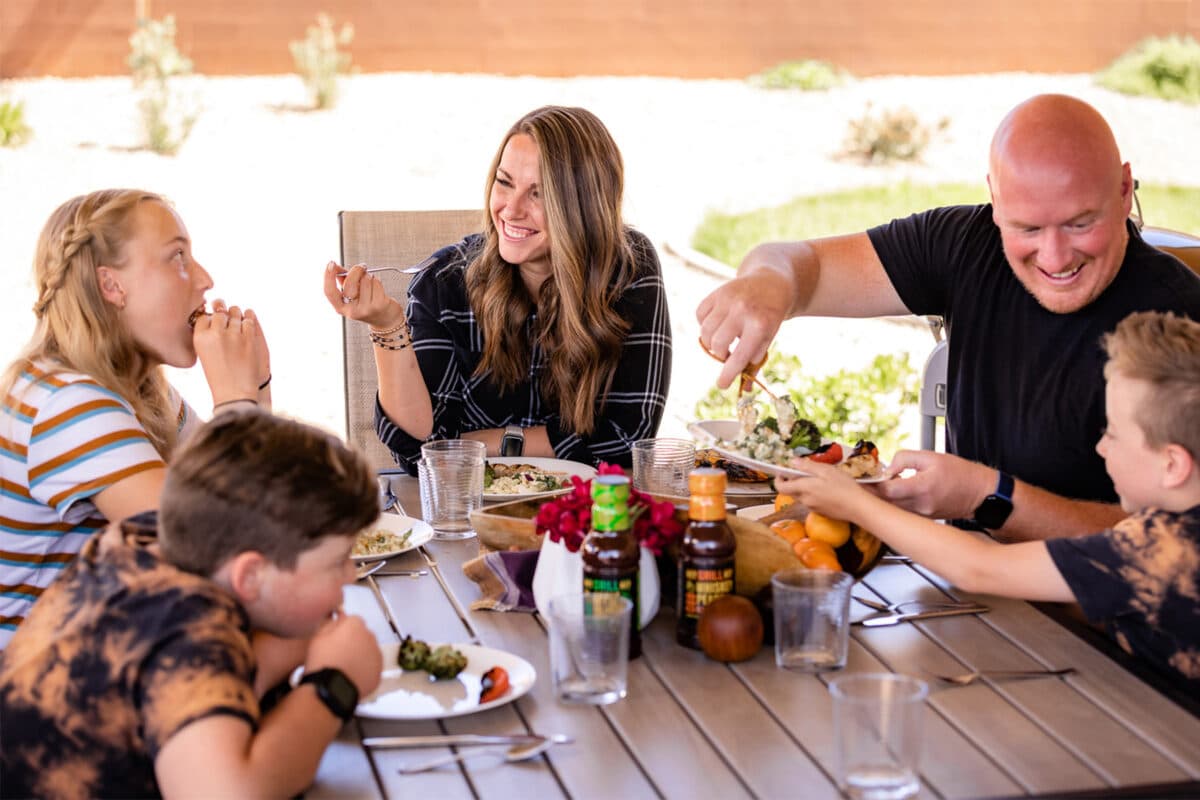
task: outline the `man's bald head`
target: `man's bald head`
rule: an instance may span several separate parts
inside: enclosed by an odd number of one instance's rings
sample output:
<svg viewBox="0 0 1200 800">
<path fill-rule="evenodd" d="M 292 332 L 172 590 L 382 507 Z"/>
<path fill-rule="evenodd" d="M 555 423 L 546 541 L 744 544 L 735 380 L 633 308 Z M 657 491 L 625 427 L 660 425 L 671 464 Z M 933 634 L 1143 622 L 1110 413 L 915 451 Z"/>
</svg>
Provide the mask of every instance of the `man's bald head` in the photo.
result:
<svg viewBox="0 0 1200 800">
<path fill-rule="evenodd" d="M 993 205 L 993 218 L 1000 231 L 1005 256 L 1017 277 L 1042 306 L 1055 313 L 1072 313 L 1090 304 L 1112 283 L 1121 267 L 1128 239 L 1126 224 L 1132 200 L 1132 179 L 1129 165 L 1121 162 L 1115 138 L 1103 117 L 1085 102 L 1065 95 L 1039 95 L 1017 106 L 1002 121 L 993 138 L 988 179 Z"/>
</svg>

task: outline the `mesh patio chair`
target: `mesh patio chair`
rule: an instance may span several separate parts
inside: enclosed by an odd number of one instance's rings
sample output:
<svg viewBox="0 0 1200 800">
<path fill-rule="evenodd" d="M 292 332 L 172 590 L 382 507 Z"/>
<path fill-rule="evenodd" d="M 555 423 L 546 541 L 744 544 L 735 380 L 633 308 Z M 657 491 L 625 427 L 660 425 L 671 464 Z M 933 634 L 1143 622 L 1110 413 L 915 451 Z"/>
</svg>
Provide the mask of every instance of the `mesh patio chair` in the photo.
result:
<svg viewBox="0 0 1200 800">
<path fill-rule="evenodd" d="M 341 211 L 338 216 L 341 248 L 341 263 L 345 266 L 357 265 L 404 267 L 418 263 L 443 246 L 457 242 L 468 234 L 482 229 L 482 212 L 477 210 L 440 210 L 436 211 Z M 377 382 L 374 358 L 366 324 L 343 319 L 344 379 L 347 441 L 362 448 L 375 470 L 395 467 L 394 460 L 375 434 L 373 420 Z M 375 274 L 383 282 L 389 294 L 404 303 L 410 275 L 386 271 Z"/>
</svg>

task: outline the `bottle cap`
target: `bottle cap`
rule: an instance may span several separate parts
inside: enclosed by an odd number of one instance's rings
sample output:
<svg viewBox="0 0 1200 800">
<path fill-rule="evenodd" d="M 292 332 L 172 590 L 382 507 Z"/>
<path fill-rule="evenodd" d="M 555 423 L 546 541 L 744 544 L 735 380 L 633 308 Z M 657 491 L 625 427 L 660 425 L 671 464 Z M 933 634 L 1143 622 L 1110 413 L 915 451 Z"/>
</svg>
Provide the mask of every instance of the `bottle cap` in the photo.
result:
<svg viewBox="0 0 1200 800">
<path fill-rule="evenodd" d="M 595 530 L 609 531 L 627 529 L 631 527 L 628 511 L 628 502 L 630 494 L 630 483 L 628 477 L 616 475 L 603 475 L 593 478 L 591 492 L 593 502 L 592 517 L 592 525 Z"/>
<path fill-rule="evenodd" d="M 692 470 L 689 476 L 689 489 L 691 494 L 712 495 L 723 495 L 726 489 L 727 476 L 724 470 L 716 468 L 700 468 Z"/>
</svg>

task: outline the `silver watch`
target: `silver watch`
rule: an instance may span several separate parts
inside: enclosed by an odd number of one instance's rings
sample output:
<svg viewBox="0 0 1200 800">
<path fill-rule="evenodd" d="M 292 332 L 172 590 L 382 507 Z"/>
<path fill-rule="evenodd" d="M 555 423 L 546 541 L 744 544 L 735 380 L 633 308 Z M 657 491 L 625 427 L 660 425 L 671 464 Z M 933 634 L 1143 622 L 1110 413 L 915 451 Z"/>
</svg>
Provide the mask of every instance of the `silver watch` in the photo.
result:
<svg viewBox="0 0 1200 800">
<path fill-rule="evenodd" d="M 520 426 L 511 424 L 506 426 L 500 445 L 500 455 L 506 457 L 523 455 L 524 445 L 524 431 Z"/>
</svg>

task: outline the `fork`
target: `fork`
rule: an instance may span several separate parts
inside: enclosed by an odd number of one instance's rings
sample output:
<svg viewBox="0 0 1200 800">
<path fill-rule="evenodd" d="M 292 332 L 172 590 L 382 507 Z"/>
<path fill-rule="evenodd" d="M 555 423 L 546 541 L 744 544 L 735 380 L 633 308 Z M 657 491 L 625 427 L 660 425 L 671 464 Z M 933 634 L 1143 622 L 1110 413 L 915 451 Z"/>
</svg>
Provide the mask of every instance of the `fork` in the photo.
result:
<svg viewBox="0 0 1200 800">
<path fill-rule="evenodd" d="M 1042 677 L 1054 677 L 1072 674 L 1076 672 L 1075 668 L 1070 667 L 1056 670 L 983 670 L 955 675 L 942 675 L 925 670 L 926 673 L 937 680 L 957 686 L 968 686 L 982 679 L 1028 679 Z"/>
<path fill-rule="evenodd" d="M 437 259 L 433 256 L 430 256 L 417 264 L 406 267 L 380 266 L 374 267 L 367 267 L 365 271 L 369 274 L 390 271 L 405 274 L 414 274 L 422 271 L 432 264 Z M 338 273 L 338 277 L 343 277 L 348 274 L 349 270 L 344 270 Z"/>
<path fill-rule="evenodd" d="M 898 613 L 902 607 L 909 605 L 918 605 L 927 609 L 937 609 L 975 606 L 975 603 L 958 601 L 938 601 L 930 602 L 915 600 L 887 604 L 870 598 L 852 595 L 852 599 L 876 611 L 886 613 Z"/>
</svg>

